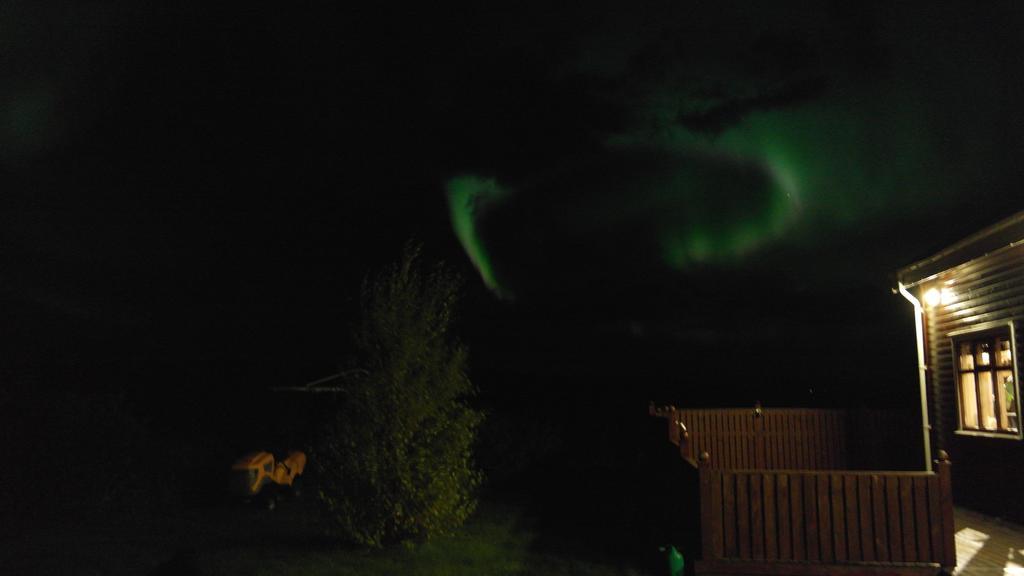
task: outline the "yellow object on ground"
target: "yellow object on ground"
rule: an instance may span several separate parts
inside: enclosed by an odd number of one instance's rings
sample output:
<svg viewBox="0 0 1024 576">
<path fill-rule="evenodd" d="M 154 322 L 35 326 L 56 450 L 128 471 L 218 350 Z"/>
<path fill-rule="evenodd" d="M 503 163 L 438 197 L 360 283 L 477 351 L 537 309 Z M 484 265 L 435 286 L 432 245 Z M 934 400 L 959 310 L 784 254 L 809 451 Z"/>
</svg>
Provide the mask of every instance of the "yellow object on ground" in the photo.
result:
<svg viewBox="0 0 1024 576">
<path fill-rule="evenodd" d="M 264 451 L 259 451 L 245 455 L 234 463 L 232 469 L 236 474 L 236 486 L 242 489 L 246 496 L 254 496 L 259 494 L 267 484 L 273 484 L 281 486 L 293 486 L 297 477 L 303 473 L 306 463 L 306 455 L 300 451 L 292 451 L 283 459 L 276 462 L 272 453 Z"/>
</svg>

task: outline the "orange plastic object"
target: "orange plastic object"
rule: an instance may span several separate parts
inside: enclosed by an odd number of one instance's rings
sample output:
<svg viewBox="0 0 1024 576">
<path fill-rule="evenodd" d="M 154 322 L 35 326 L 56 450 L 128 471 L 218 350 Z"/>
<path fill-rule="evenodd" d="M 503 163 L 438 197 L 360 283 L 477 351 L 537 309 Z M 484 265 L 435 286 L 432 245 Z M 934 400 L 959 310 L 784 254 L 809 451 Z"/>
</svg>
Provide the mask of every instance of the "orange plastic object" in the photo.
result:
<svg viewBox="0 0 1024 576">
<path fill-rule="evenodd" d="M 259 451 L 247 454 L 236 461 L 232 467 L 233 471 L 240 473 L 240 482 L 242 489 L 247 496 L 254 496 L 260 493 L 264 486 L 271 483 L 284 486 L 293 486 L 296 477 L 300 476 L 304 471 L 307 459 L 305 454 L 300 451 L 291 451 L 283 460 L 275 462 L 274 456 L 270 452 Z"/>
</svg>

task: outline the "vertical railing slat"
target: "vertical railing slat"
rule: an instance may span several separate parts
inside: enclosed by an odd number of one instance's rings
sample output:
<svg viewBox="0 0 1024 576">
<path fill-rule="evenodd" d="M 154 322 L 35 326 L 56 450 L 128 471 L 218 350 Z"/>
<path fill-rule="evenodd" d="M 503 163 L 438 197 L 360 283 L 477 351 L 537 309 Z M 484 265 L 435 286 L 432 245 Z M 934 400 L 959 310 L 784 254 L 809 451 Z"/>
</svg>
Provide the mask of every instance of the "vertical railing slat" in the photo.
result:
<svg viewBox="0 0 1024 576">
<path fill-rule="evenodd" d="M 699 448 L 698 455 L 707 452 L 714 455 L 714 450 L 712 446 L 709 445 L 708 439 L 710 438 L 709 429 L 709 415 L 705 412 L 701 412 L 699 428 L 696 432 L 698 434 L 697 443 Z"/>
<path fill-rule="evenodd" d="M 818 452 L 815 463 L 818 469 L 835 469 L 831 460 L 832 454 L 831 446 L 832 438 L 831 432 L 832 416 L 832 412 L 817 412 L 816 417 L 815 436 L 818 437 L 817 453 Z"/>
<path fill-rule="evenodd" d="M 787 459 L 784 466 L 790 469 L 799 469 L 797 463 L 799 459 L 799 422 L 791 415 L 787 413 L 786 418 L 788 424 L 788 428 L 785 435 L 787 440 L 789 451 Z"/>
<path fill-rule="evenodd" d="M 752 413 L 753 417 L 754 463 L 754 467 L 761 470 L 765 469 L 764 446 L 763 421 L 763 413 L 756 415 Z"/>
<path fill-rule="evenodd" d="M 819 545 L 821 549 L 821 554 L 820 558 L 822 562 L 831 563 L 834 558 L 832 542 L 833 529 L 831 524 L 829 478 L 827 475 L 817 475 L 816 479 L 818 486 L 818 513 L 819 535 Z"/>
<path fill-rule="evenodd" d="M 889 551 L 891 560 L 895 562 L 904 562 L 902 540 L 902 531 L 900 519 L 900 509 L 898 479 L 894 476 L 885 478 L 886 506 L 887 513 L 886 520 L 889 539 Z"/>
<path fill-rule="evenodd" d="M 700 501 L 702 552 L 703 560 L 717 559 L 721 556 L 716 556 L 712 546 L 714 529 L 713 524 L 713 519 L 717 514 L 715 508 L 720 505 L 720 500 L 716 501 L 712 492 L 712 483 L 714 479 L 711 471 L 702 461 L 699 471 Z"/>
<path fill-rule="evenodd" d="M 792 418 L 793 432 L 793 449 L 792 460 L 786 464 L 791 468 L 796 469 L 804 468 L 800 464 L 802 457 L 801 457 L 804 445 L 802 435 L 802 424 L 799 418 Z"/>
<path fill-rule="evenodd" d="M 778 433 L 778 419 L 776 415 L 772 414 L 770 422 L 771 432 L 771 436 L 773 447 L 773 468 L 778 469 L 785 469 L 784 463 L 784 444 L 780 441 L 780 437 Z"/>
<path fill-rule="evenodd" d="M 717 559 L 724 558 L 723 529 L 723 492 L 722 483 L 723 481 L 721 472 L 708 467 L 707 471 L 711 476 L 710 486 L 712 506 L 709 511 L 711 515 L 710 522 L 710 531 L 711 557 Z"/>
<path fill-rule="evenodd" d="M 744 559 L 751 559 L 750 510 L 748 494 L 749 475 L 740 473 L 736 473 L 736 510 L 737 516 L 738 550 L 739 558 Z"/>
<path fill-rule="evenodd" d="M 743 424 L 742 430 L 743 442 L 743 467 L 746 469 L 752 469 L 756 468 L 753 459 L 753 418 L 751 414 L 740 412 L 739 417 Z"/>
<path fill-rule="evenodd" d="M 844 496 L 843 477 L 838 474 L 833 474 L 830 479 L 831 489 L 831 500 L 830 502 L 832 515 L 833 549 L 836 562 L 844 562 L 848 559 L 846 539 L 847 540 Z"/>
<path fill-rule="evenodd" d="M 815 478 L 806 474 L 803 478 L 803 495 L 805 520 L 804 520 L 806 536 L 806 551 L 808 560 L 814 562 L 820 560 L 819 535 L 819 526 L 817 504 L 817 489 Z"/>
<path fill-rule="evenodd" d="M 808 413 L 802 411 L 799 415 L 799 419 L 801 423 L 801 443 L 802 447 L 801 456 L 799 463 L 800 469 L 814 469 L 813 459 L 816 455 L 816 451 L 814 445 L 814 437 L 812 416 Z M 820 510 L 819 512 L 819 522 L 820 520 Z"/>
<path fill-rule="evenodd" d="M 750 414 L 742 414 L 741 417 L 744 422 L 744 440 L 745 444 L 744 449 L 744 468 L 752 469 L 757 468 L 754 456 L 754 417 Z"/>
<path fill-rule="evenodd" d="M 732 438 L 727 434 L 727 430 L 729 423 L 729 415 L 726 413 L 719 413 L 717 416 L 717 425 L 716 434 L 722 441 L 721 452 L 722 458 L 717 460 L 721 460 L 721 464 L 726 468 L 731 469 L 735 468 L 733 457 L 733 449 L 731 443 Z"/>
<path fill-rule="evenodd" d="M 847 469 L 846 448 L 845 423 L 845 415 L 839 412 L 834 412 L 833 421 L 834 433 L 833 431 L 834 443 L 833 453 L 834 455 L 834 466 L 838 469 Z"/>
<path fill-rule="evenodd" d="M 876 475 L 871 475 L 872 501 L 874 527 L 874 534 L 875 554 L 878 561 L 884 562 L 889 561 L 890 557 L 886 512 L 886 507 L 885 484 L 884 479 Z"/>
<path fill-rule="evenodd" d="M 931 553 L 933 558 L 940 563 L 944 561 L 945 555 L 943 535 L 941 505 L 939 478 L 937 474 L 928 478 L 926 483 L 927 489 L 927 498 L 929 522 L 929 538 L 931 545 Z"/>
<path fill-rule="evenodd" d="M 701 413 L 691 412 L 687 421 L 688 428 L 690 439 L 693 446 L 691 451 L 692 457 L 698 457 L 708 450 L 703 445 L 703 423 L 704 415 Z"/>
<path fill-rule="evenodd" d="M 847 466 L 845 460 L 845 414 L 834 410 L 833 415 L 833 466 L 838 469 L 845 469 Z"/>
<path fill-rule="evenodd" d="M 723 508 L 723 523 L 725 556 L 728 558 L 735 558 L 737 551 L 737 532 L 735 508 L 735 482 L 733 474 L 726 472 L 722 474 Z"/>
<path fill-rule="evenodd" d="M 861 544 L 860 519 L 858 505 L 857 476 L 850 474 L 843 476 L 843 489 L 844 491 L 847 544 L 848 550 L 848 557 L 850 561 L 859 561 L 863 560 L 863 556 L 861 552 Z"/>
<path fill-rule="evenodd" d="M 764 508 L 762 476 L 756 473 L 749 475 L 750 524 L 751 542 L 751 554 L 754 559 L 759 560 L 764 560 L 765 556 L 764 543 L 765 538 L 764 529 Z"/>
<path fill-rule="evenodd" d="M 873 561 L 876 559 L 872 515 L 872 497 L 871 477 L 867 476 L 859 476 L 857 479 L 857 497 L 858 503 L 862 558 L 866 561 Z"/>
<path fill-rule="evenodd" d="M 793 474 L 790 478 L 791 521 L 792 529 L 792 559 L 800 561 L 808 559 L 806 541 L 806 528 L 804 520 L 805 516 L 803 509 L 802 480 L 801 476 Z"/>
<path fill-rule="evenodd" d="M 926 496 L 927 496 L 926 477 L 914 477 L 913 482 L 914 504 L 914 513 L 916 529 L 917 551 L 917 559 L 921 562 L 938 562 L 939 558 L 930 556 L 930 547 L 928 525 L 929 525 Z"/>
<path fill-rule="evenodd" d="M 903 555 L 904 561 L 911 562 L 917 562 L 916 532 L 915 519 L 913 509 L 914 501 L 913 503 L 912 477 L 903 476 L 898 479 L 899 483 L 900 507 L 901 523 L 902 531 L 901 535 L 903 543 Z"/>
<path fill-rule="evenodd" d="M 790 489 L 789 476 L 786 474 L 778 474 L 776 479 L 777 495 L 777 504 L 778 544 L 778 557 L 782 560 L 788 560 L 793 558 L 792 545 L 792 530 L 790 520 L 791 511 L 790 506 Z"/>
<path fill-rule="evenodd" d="M 803 434 L 803 425 L 802 418 L 794 416 L 792 420 L 794 436 L 794 449 L 793 460 L 788 464 L 794 469 L 805 469 L 806 467 L 802 465 L 804 452 L 806 444 Z"/>
<path fill-rule="evenodd" d="M 719 448 L 717 443 L 720 436 L 716 433 L 715 424 L 717 417 L 716 413 L 711 413 L 705 415 L 705 436 L 704 445 L 706 446 L 705 450 L 711 454 L 711 465 L 719 469 L 723 467 L 721 460 L 724 455 Z"/>
<path fill-rule="evenodd" d="M 750 414 L 742 414 L 741 417 L 744 422 L 744 454 L 745 458 L 744 467 L 750 469 L 757 468 L 753 457 L 754 453 L 753 416 Z"/>
<path fill-rule="evenodd" d="M 739 432 L 740 423 L 738 421 L 737 416 L 734 410 L 727 410 L 726 413 L 728 418 L 727 425 L 725 432 L 728 436 L 730 440 L 730 468 L 735 469 L 742 469 L 741 460 L 741 453 L 742 449 L 741 442 L 741 436 Z"/>
<path fill-rule="evenodd" d="M 778 538 L 776 494 L 776 476 L 778 475 L 773 472 L 768 472 L 763 477 L 764 520 L 765 550 L 765 558 L 769 560 L 776 560 L 778 557 L 777 542 Z"/>
<path fill-rule="evenodd" d="M 831 411 L 827 413 L 822 426 L 824 443 L 821 450 L 825 454 L 826 460 L 824 467 L 831 469 L 839 469 L 836 464 L 837 420 L 835 412 Z"/>
<path fill-rule="evenodd" d="M 809 428 L 810 448 L 811 452 L 807 463 L 808 467 L 815 470 L 826 468 L 823 460 L 823 456 L 826 451 L 824 448 L 824 438 L 822 432 L 822 427 L 823 416 L 820 411 L 815 411 L 809 414 L 810 425 Z"/>
</svg>

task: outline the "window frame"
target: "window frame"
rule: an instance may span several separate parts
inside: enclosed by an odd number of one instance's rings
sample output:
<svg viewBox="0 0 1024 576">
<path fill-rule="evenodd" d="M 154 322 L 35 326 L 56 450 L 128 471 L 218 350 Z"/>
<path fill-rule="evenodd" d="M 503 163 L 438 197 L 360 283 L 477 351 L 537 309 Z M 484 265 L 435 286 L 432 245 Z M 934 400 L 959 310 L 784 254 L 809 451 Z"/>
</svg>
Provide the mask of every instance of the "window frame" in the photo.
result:
<svg viewBox="0 0 1024 576">
<path fill-rule="evenodd" d="M 946 334 L 950 344 L 952 368 L 952 383 L 956 396 L 957 429 L 953 432 L 958 435 L 1013 440 L 1024 440 L 1024 416 L 1021 412 L 1020 384 L 1017 355 L 1015 321 L 988 322 Z M 979 409 L 979 429 L 965 428 L 963 416 L 960 375 L 964 371 L 960 369 L 960 362 L 959 344 L 965 341 L 975 341 L 989 337 L 993 339 L 1003 334 L 1007 334 L 1010 345 L 1011 359 L 1010 367 L 1016 388 L 1014 401 L 1016 405 L 1017 423 L 1017 432 L 981 430 L 981 414 Z M 990 371 L 995 374 L 997 366 L 990 364 Z M 978 370 L 976 365 L 972 372 L 977 374 Z M 976 390 L 979 385 L 977 377 L 975 381 Z M 992 362 L 996 362 L 994 356 Z"/>
</svg>

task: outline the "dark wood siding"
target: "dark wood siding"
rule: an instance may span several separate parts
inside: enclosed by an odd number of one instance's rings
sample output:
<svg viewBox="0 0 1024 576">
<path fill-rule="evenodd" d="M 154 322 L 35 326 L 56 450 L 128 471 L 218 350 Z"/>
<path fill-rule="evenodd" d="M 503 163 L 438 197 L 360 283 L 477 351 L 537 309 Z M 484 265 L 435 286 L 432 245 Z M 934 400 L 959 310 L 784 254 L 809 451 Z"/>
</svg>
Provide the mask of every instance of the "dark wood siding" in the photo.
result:
<svg viewBox="0 0 1024 576">
<path fill-rule="evenodd" d="M 1024 315 L 1024 244 L 1003 249 L 941 273 L 932 281 L 923 282 L 918 288 L 919 297 L 932 286 L 943 286 L 948 281 L 955 281 L 950 286 L 956 296 L 956 301 L 929 309 L 926 314 L 927 352 L 931 395 L 930 416 L 933 429 L 933 449 L 947 449 L 956 464 L 953 485 L 957 502 L 997 516 L 1024 521 L 1024 499 L 1011 495 L 1024 481 L 1024 443 L 1019 440 L 960 435 L 955 433 L 959 426 L 959 416 L 950 333 L 1002 323 L 1012 322 L 1015 330 L 1017 354 L 1024 352 L 1024 342 L 1021 338 Z"/>
</svg>

